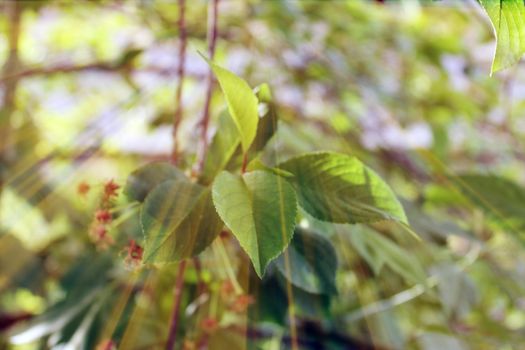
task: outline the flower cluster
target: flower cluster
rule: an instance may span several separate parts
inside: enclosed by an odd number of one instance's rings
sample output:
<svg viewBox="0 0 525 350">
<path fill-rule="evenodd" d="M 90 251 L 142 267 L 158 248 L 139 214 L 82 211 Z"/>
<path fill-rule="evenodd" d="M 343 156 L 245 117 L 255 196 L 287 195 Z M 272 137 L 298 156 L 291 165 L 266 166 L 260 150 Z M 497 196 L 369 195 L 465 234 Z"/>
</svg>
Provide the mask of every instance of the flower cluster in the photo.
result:
<svg viewBox="0 0 525 350">
<path fill-rule="evenodd" d="M 97 248 L 103 250 L 107 249 L 114 244 L 114 240 L 109 234 L 109 227 L 113 219 L 110 209 L 112 208 L 114 200 L 118 195 L 118 189 L 121 187 L 112 180 L 110 180 L 104 184 L 104 186 L 100 203 L 99 209 L 96 210 L 92 224 L 89 233 L 92 240 L 97 246 Z M 79 194 L 85 194 L 89 189 L 89 185 L 85 183 L 80 183 L 77 190 Z"/>
</svg>

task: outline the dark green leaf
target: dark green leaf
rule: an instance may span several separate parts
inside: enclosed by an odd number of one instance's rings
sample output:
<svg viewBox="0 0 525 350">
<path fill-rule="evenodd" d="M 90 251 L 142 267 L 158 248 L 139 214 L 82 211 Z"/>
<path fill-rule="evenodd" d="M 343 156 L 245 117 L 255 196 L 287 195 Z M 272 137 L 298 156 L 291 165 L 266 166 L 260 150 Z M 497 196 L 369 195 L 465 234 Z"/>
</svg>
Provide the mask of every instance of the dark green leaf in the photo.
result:
<svg viewBox="0 0 525 350">
<path fill-rule="evenodd" d="M 131 200 L 135 200 L 141 202 L 145 199 L 148 193 L 158 185 L 167 180 L 184 179 L 186 178 L 183 172 L 171 164 L 164 162 L 157 162 L 144 165 L 130 174 L 127 180 L 124 192 Z"/>
<path fill-rule="evenodd" d="M 278 271 L 290 281 L 295 286 L 313 294 L 336 294 L 337 290 L 335 281 L 337 265 L 337 259 L 335 250 L 330 241 L 320 235 L 301 228 L 296 228 L 293 239 L 285 252 L 276 260 L 276 264 Z"/>
<path fill-rule="evenodd" d="M 187 181 L 176 180 L 165 182 L 155 188 L 146 198 L 141 211 L 141 221 L 145 237 L 144 262 L 174 262 L 197 255 L 205 249 L 215 238 L 223 227 L 222 223 L 216 213 L 211 200 L 210 189 Z"/>
</svg>

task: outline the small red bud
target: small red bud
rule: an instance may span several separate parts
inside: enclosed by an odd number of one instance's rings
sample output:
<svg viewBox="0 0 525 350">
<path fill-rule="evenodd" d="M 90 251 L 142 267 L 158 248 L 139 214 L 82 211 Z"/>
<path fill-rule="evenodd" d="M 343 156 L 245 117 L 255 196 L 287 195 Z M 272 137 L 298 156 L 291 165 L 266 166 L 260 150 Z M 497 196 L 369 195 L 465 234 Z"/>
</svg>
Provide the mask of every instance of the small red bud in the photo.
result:
<svg viewBox="0 0 525 350">
<path fill-rule="evenodd" d="M 116 350 L 117 348 L 116 343 L 109 339 L 110 340 L 103 340 L 97 345 L 96 350 Z"/>
<path fill-rule="evenodd" d="M 225 300 L 229 300 L 234 294 L 235 290 L 232 282 L 230 281 L 232 280 L 225 280 L 221 285 L 220 289 L 220 293 L 221 297 Z"/>
<path fill-rule="evenodd" d="M 219 324 L 218 323 L 217 319 L 216 319 L 212 317 L 210 317 L 203 319 L 201 322 L 201 327 L 205 332 L 210 333 L 215 332 L 213 331 L 217 330 Z"/>
<path fill-rule="evenodd" d="M 107 223 L 111 222 L 112 218 L 112 217 L 111 213 L 108 210 L 104 209 L 100 209 L 102 210 L 97 210 L 96 214 L 95 212 L 95 217 L 98 222 L 103 223 Z"/>
<path fill-rule="evenodd" d="M 245 312 L 250 305 L 254 303 L 255 300 L 253 296 L 249 295 L 239 295 L 236 299 L 231 306 L 232 311 L 239 313 L 241 313 Z"/>
<path fill-rule="evenodd" d="M 104 250 L 108 248 L 110 246 L 114 244 L 114 239 L 110 236 L 109 236 L 107 228 L 105 226 L 98 224 L 100 225 L 93 225 L 90 231 L 90 236 L 92 240 L 97 246 L 100 249 Z"/>
</svg>

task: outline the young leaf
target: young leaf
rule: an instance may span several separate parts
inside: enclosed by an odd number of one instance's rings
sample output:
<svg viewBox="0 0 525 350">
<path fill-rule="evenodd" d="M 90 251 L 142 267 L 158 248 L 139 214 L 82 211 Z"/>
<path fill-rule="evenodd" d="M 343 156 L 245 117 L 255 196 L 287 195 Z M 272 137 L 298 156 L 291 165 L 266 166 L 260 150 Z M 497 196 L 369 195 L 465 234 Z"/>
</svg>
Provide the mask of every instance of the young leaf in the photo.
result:
<svg viewBox="0 0 525 350">
<path fill-rule="evenodd" d="M 496 37 L 496 50 L 491 71 L 493 73 L 517 63 L 525 52 L 525 3 L 521 0 L 479 0 L 488 14 L 493 25 Z"/>
<path fill-rule="evenodd" d="M 243 248 L 249 256 L 258 275 L 262 276 L 269 262 L 278 256 L 288 245 L 292 237 L 295 223 L 296 209 L 296 198 L 293 188 L 287 181 L 280 177 L 264 171 L 255 171 L 239 176 L 223 171 L 216 178 L 213 185 L 213 202 L 221 218 L 236 237 Z"/>
<path fill-rule="evenodd" d="M 267 84 L 262 84 L 254 89 L 259 101 L 259 121 L 257 125 L 257 132 L 248 152 L 248 162 L 258 159 L 257 158 L 277 131 L 277 110 L 270 93 L 270 89 Z M 230 157 L 230 160 L 227 165 L 223 167 L 223 169 L 233 171 L 241 167 L 243 156 L 243 151 L 240 144 Z M 216 133 L 222 133 L 222 129 L 218 129 Z M 210 152 L 213 148 L 213 144 L 210 148 Z M 207 158 L 212 157 L 210 153 Z M 223 138 L 222 136 L 217 135 L 215 136 Z M 240 143 L 238 139 L 236 143 Z"/>
<path fill-rule="evenodd" d="M 184 179 L 186 178 L 185 174 L 179 169 L 167 162 L 156 162 L 154 163 L 147 164 L 139 168 L 130 174 L 127 180 L 124 192 L 128 197 L 129 199 L 143 202 L 146 196 L 154 187 L 167 180 Z"/>
<path fill-rule="evenodd" d="M 210 184 L 218 173 L 224 169 L 234 154 L 240 143 L 240 137 L 237 128 L 232 119 L 227 113 L 223 113 L 219 117 L 217 130 L 210 144 L 208 153 L 204 165 L 203 171 L 199 181 L 204 184 Z"/>
<path fill-rule="evenodd" d="M 299 288 L 310 293 L 317 294 L 336 294 L 337 292 L 335 281 L 337 265 L 337 259 L 335 250 L 330 241 L 322 236 L 318 234 L 299 228 L 297 228 L 291 243 L 283 254 L 276 261 L 277 270 L 294 285 Z M 287 267 L 286 259 L 288 259 L 289 269 Z"/>
<path fill-rule="evenodd" d="M 278 121 L 277 110 L 275 103 L 272 98 L 269 86 L 267 84 L 263 84 L 255 88 L 257 98 L 259 102 L 258 106 L 259 112 L 259 119 L 256 136 L 249 150 L 249 159 L 253 159 L 257 154 L 261 152 L 276 132 L 277 130 L 277 125 Z"/>
<path fill-rule="evenodd" d="M 141 212 L 141 222 L 145 237 L 144 262 L 170 262 L 177 261 L 197 255 L 209 245 L 222 229 L 223 225 L 216 213 L 211 200 L 210 189 L 187 181 L 175 180 L 162 183 L 149 193 L 144 202 Z"/>
<path fill-rule="evenodd" d="M 312 153 L 297 157 L 280 164 L 277 167 L 293 174 L 292 181 L 297 192 L 300 205 L 311 215 L 320 220 L 341 223 L 367 223 L 382 220 L 394 220 L 408 224 L 403 208 L 388 185 L 372 170 L 367 167 L 356 158 L 341 154 L 325 152 L 327 153 Z"/>
<path fill-rule="evenodd" d="M 229 112 L 240 134 L 242 148 L 244 153 L 247 152 L 255 138 L 259 119 L 258 114 L 258 103 L 257 98 L 248 84 L 244 80 L 227 70 L 210 61 L 208 61 L 218 81 L 227 102 Z"/>
</svg>

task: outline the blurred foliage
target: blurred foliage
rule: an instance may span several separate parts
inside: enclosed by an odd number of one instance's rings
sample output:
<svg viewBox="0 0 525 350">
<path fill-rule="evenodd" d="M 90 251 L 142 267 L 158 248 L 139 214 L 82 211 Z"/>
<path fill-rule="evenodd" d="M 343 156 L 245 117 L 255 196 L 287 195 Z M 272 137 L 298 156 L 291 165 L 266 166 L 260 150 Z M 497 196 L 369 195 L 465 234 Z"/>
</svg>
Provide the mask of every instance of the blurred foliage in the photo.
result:
<svg viewBox="0 0 525 350">
<path fill-rule="evenodd" d="M 300 212 L 301 221 L 291 246 L 291 272 L 282 258 L 270 263 L 261 281 L 237 241 L 225 231 L 195 260 L 188 261 L 176 348 L 292 349 L 295 337 L 300 349 L 521 349 L 525 343 L 525 254 L 523 249 L 524 209 L 525 72 L 520 64 L 490 76 L 495 41 L 489 18 L 476 1 L 299 1 L 221 0 L 220 4 L 216 62 L 242 77 L 253 87 L 268 84 L 272 99 L 261 86 L 258 99 L 266 104 L 265 133 L 255 136 L 249 166 L 273 169 L 284 160 L 309 151 L 335 151 L 359 158 L 391 187 L 404 207 L 410 226 L 392 222 L 350 225 L 325 223 Z M 0 149 L 2 188 L 0 207 L 0 349 L 98 349 L 163 349 L 168 335 L 177 265 L 137 264 L 143 237 L 138 208 L 130 199 L 144 199 L 147 189 L 123 190 L 129 174 L 138 167 L 154 161 L 169 160 L 173 140 L 171 127 L 175 106 L 179 7 L 172 1 L 102 1 L 76 2 L 45 0 L 0 3 L 0 61 L 4 62 L 1 76 Z M 209 66 L 197 53 L 206 51 L 207 0 L 187 1 L 186 20 L 188 43 L 183 97 L 184 115 L 180 128 L 181 166 L 189 176 L 198 153 L 199 126 Z M 210 154 L 200 181 L 208 185 L 219 171 L 241 166 L 231 161 L 241 150 L 229 119 L 225 119 L 225 99 L 217 85 L 211 100 Z M 105 241 L 94 242 L 93 235 L 101 233 L 93 218 L 108 206 L 112 222 L 104 232 Z M 153 183 L 182 174 L 164 169 L 144 176 Z"/>
</svg>

